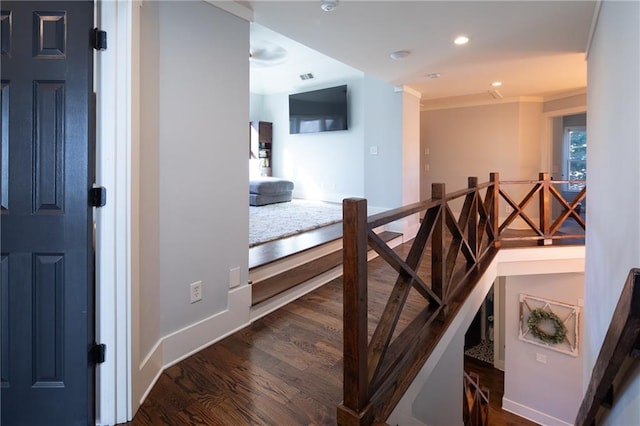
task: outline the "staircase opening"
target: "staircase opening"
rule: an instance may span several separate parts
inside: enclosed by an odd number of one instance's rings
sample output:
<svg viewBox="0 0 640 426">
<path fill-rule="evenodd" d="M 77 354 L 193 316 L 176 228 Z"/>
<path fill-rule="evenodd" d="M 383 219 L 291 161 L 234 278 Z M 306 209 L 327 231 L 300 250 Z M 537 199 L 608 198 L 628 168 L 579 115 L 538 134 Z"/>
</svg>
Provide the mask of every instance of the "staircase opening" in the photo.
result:
<svg viewBox="0 0 640 426">
<path fill-rule="evenodd" d="M 465 342 L 464 344 L 465 356 L 471 357 L 488 364 L 494 367 L 494 338 L 495 332 L 494 321 L 495 317 L 494 312 L 494 286 L 489 291 L 486 297 L 465 334 Z"/>
</svg>

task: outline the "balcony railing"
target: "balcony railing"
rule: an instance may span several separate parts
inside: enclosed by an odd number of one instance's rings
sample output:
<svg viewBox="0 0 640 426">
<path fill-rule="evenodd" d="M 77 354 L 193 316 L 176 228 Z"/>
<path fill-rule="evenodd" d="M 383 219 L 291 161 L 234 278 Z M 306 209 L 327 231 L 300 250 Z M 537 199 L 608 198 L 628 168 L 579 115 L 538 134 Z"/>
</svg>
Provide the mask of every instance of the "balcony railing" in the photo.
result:
<svg viewBox="0 0 640 426">
<path fill-rule="evenodd" d="M 498 173 L 492 173 L 488 182 L 479 184 L 476 177 L 468 177 L 468 188 L 447 194 L 444 184 L 433 184 L 431 199 L 367 217 L 367 201 L 363 199 L 347 199 L 343 201 L 344 369 L 344 399 L 337 412 L 338 423 L 344 425 L 362 425 L 385 421 L 433 350 L 478 280 L 502 245 L 567 243 L 584 244 L 584 204 L 587 192 L 585 187 L 569 201 L 564 198 L 562 188 L 568 186 L 569 181 L 551 181 L 547 173 L 541 173 L 538 180 L 500 182 Z M 367 253 L 369 246 L 397 272 L 395 283 L 390 283 L 390 292 L 384 308 L 370 337 L 368 327 L 370 311 L 367 292 Z M 415 214 L 423 218 L 405 260 L 376 234 L 376 229 Z M 423 302 L 421 312 L 403 313 L 408 296 L 412 292 L 418 294 Z M 524 229 L 512 230 L 514 224 Z"/>
</svg>

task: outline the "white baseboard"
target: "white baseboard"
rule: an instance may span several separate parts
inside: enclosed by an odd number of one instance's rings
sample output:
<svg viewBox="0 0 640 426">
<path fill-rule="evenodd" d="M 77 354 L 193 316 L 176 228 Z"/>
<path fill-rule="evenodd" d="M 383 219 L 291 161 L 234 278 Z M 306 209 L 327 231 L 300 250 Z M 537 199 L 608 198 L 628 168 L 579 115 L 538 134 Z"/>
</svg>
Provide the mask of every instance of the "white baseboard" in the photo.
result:
<svg viewBox="0 0 640 426">
<path fill-rule="evenodd" d="M 134 376 L 137 384 L 134 388 L 134 399 L 138 404 L 134 409 L 135 412 L 146 398 L 164 370 L 162 361 L 163 357 L 163 340 L 160 339 L 140 364 L 137 377 Z"/>
<path fill-rule="evenodd" d="M 502 402 L 502 409 L 542 425 L 557 426 L 572 426 L 572 423 L 568 423 L 564 421 L 551 416 L 529 407 L 523 405 L 503 397 Z"/>
<path fill-rule="evenodd" d="M 138 385 L 139 395 L 134 395 L 134 399 L 139 396 L 139 403 L 142 404 L 164 370 L 218 341 L 247 326 L 250 322 L 251 288 L 248 284 L 230 290 L 228 294 L 228 304 L 227 309 L 161 338 L 140 364 L 138 375 Z"/>
</svg>

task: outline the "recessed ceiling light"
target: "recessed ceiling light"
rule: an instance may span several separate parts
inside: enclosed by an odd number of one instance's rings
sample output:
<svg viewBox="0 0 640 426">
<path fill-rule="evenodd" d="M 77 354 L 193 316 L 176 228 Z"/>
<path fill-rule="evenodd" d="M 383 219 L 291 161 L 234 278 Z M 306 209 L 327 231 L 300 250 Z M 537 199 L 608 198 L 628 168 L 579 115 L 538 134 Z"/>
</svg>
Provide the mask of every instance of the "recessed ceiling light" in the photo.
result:
<svg viewBox="0 0 640 426">
<path fill-rule="evenodd" d="M 395 60 L 403 59 L 409 56 L 410 55 L 410 51 L 406 50 L 401 50 L 393 52 L 390 55 L 391 58 Z"/>
<path fill-rule="evenodd" d="M 436 79 L 440 77 L 441 75 L 440 73 L 434 72 L 432 73 L 426 74 L 426 77 L 430 79 Z"/>
<path fill-rule="evenodd" d="M 500 81 L 495 81 L 491 83 L 491 86 L 496 87 L 500 87 L 503 83 Z"/>
<path fill-rule="evenodd" d="M 457 36 L 454 40 L 454 44 L 459 45 L 464 45 L 468 43 L 470 39 L 468 38 L 470 37 L 463 35 L 459 35 L 461 36 Z"/>
<path fill-rule="evenodd" d="M 322 10 L 326 12 L 330 12 L 336 9 L 338 5 L 338 0 L 321 0 L 320 2 L 320 6 Z"/>
</svg>

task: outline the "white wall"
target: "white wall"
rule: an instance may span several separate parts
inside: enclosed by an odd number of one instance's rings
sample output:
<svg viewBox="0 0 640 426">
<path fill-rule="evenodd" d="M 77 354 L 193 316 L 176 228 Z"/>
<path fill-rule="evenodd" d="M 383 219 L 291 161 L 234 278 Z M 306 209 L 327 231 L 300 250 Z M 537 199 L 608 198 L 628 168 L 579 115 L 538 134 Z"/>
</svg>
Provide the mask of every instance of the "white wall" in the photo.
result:
<svg viewBox="0 0 640 426">
<path fill-rule="evenodd" d="M 250 110 L 249 121 L 258 121 L 263 120 L 263 95 L 254 93 L 250 93 Z"/>
<path fill-rule="evenodd" d="M 521 102 L 519 105 L 517 149 L 518 149 L 518 179 L 522 180 L 537 179 L 539 172 L 548 172 L 548 170 L 543 169 L 540 160 L 542 125 L 542 112 L 543 104 L 540 102 Z"/>
<path fill-rule="evenodd" d="M 590 201 L 587 205 L 587 234 L 585 306 L 585 359 L 584 374 L 586 387 L 620 293 L 630 268 L 640 266 L 640 223 L 638 219 L 640 208 L 640 120 L 640 50 L 639 46 L 640 34 L 640 2 L 603 1 L 588 57 L 588 105 L 587 128 L 589 140 L 587 187 Z M 630 385 L 620 396 L 604 424 L 640 424 L 640 377 L 637 372 L 628 378 Z"/>
<path fill-rule="evenodd" d="M 247 144 L 248 99 L 237 94 L 248 93 L 248 62 L 241 49 L 249 44 L 247 23 L 204 2 L 161 2 L 159 7 L 160 37 L 160 125 L 159 134 L 160 156 L 159 160 L 160 210 L 160 241 L 161 333 L 166 334 L 226 308 L 230 268 L 242 267 L 246 278 L 248 227 L 247 191 L 248 183 Z M 203 280 L 203 301 L 192 306 L 189 302 L 189 283 Z M 216 98 L 223 102 L 212 102 Z M 183 31 L 186 25 L 190 31 Z"/>
<path fill-rule="evenodd" d="M 132 340 L 139 345 L 138 357 L 133 359 L 134 381 L 134 405 L 142 400 L 163 368 L 249 321 L 250 293 L 246 291 L 248 260 L 248 206 L 247 202 L 248 170 L 247 153 L 249 105 L 249 67 L 247 56 L 249 45 L 249 23 L 205 2 L 162 2 L 148 1 L 141 7 L 140 87 L 136 87 L 141 99 L 140 148 L 140 188 L 133 189 L 140 197 L 139 238 L 140 282 L 132 284 L 139 289 L 139 305 L 133 307 L 133 315 L 138 317 L 139 328 L 133 330 Z M 188 284 L 202 280 L 202 301 L 190 305 Z M 230 292 L 230 270 L 239 268 L 239 288 Z M 246 299 L 240 304 L 235 296 L 242 293 Z"/>
<path fill-rule="evenodd" d="M 421 197 L 425 199 L 431 198 L 431 183 L 446 183 L 447 193 L 467 187 L 467 176 L 477 176 L 480 182 L 488 181 L 490 172 L 500 172 L 500 179 L 519 179 L 520 173 L 518 161 L 519 155 L 519 123 L 520 111 L 519 102 L 423 111 L 421 115 L 421 153 L 424 157 L 423 164 L 428 164 L 429 172 L 422 168 L 423 182 Z M 430 154 L 424 154 L 426 149 Z"/>
<path fill-rule="evenodd" d="M 402 205 L 406 205 L 420 201 L 420 153 L 421 149 L 420 136 L 420 94 L 405 87 L 402 94 L 402 188 Z M 420 226 L 419 219 L 419 214 L 415 214 L 403 220 L 402 231 L 406 239 L 413 238 L 416 234 Z"/>
<path fill-rule="evenodd" d="M 505 312 L 504 320 L 505 338 L 505 370 L 503 408 L 542 424 L 572 424 L 582 399 L 582 349 L 579 345 L 579 356 L 575 357 L 519 340 L 520 308 L 520 293 L 577 306 L 583 297 L 584 273 L 560 274 L 517 276 L 506 277 L 504 302 Z M 547 358 L 545 363 L 541 363 L 536 360 L 537 353 Z"/>
<path fill-rule="evenodd" d="M 551 136 L 546 141 L 544 111 L 546 104 L 539 99 L 523 99 L 482 105 L 451 107 L 425 110 L 421 112 L 420 136 L 421 144 L 420 153 L 420 199 L 430 199 L 432 183 L 445 183 L 447 193 L 467 187 L 467 177 L 472 176 L 478 177 L 480 183 L 487 182 L 491 172 L 498 172 L 501 180 L 536 180 L 540 172 L 549 172 Z M 514 185 L 501 187 L 516 201 L 521 202 L 532 186 Z M 537 200 L 533 200 L 524 211 L 535 223 L 539 216 Z M 507 210 L 507 202 L 501 199 L 500 214 L 503 221 L 512 210 Z M 518 217 L 509 227 L 529 229 L 528 225 Z M 570 96 L 556 100 L 554 105 L 573 102 L 581 97 Z M 462 199 L 450 204 L 455 211 L 462 207 Z"/>
<path fill-rule="evenodd" d="M 395 91 L 394 87 L 371 76 L 365 74 L 364 81 L 365 92 L 364 97 L 364 119 L 365 123 L 363 155 L 364 161 L 364 191 L 363 196 L 367 198 L 369 206 L 381 208 L 397 207 L 402 205 L 402 156 L 403 150 L 402 131 L 403 109 L 402 103 L 403 93 Z M 377 152 L 372 154 L 372 148 Z"/>
<path fill-rule="evenodd" d="M 554 116 L 586 110 L 586 94 L 572 95 L 568 95 L 543 102 L 533 99 L 507 101 L 470 106 L 456 106 L 452 104 L 441 108 L 431 107 L 421 112 L 420 137 L 421 142 L 420 157 L 421 199 L 429 199 L 431 195 L 431 183 L 445 182 L 448 192 L 467 187 L 467 176 L 477 176 L 480 182 L 488 181 L 490 172 L 497 171 L 503 180 L 536 179 L 539 172 L 552 172 L 555 162 L 553 148 L 553 123 L 544 121 Z M 544 134 L 548 127 L 549 134 Z"/>
<path fill-rule="evenodd" d="M 459 425 L 463 416 L 462 400 L 464 357 L 464 340 L 465 330 L 461 327 L 447 347 L 413 402 L 412 407 L 412 415 L 426 425 Z"/>
<path fill-rule="evenodd" d="M 296 197 L 338 202 L 347 197 L 365 197 L 373 208 L 387 208 L 401 206 L 402 188 L 403 116 L 402 93 L 397 93 L 391 85 L 363 74 L 361 78 L 355 78 L 345 81 L 336 81 L 325 85 L 309 87 L 303 90 L 313 90 L 343 84 L 348 85 L 349 115 L 349 129 L 345 131 L 290 135 L 288 121 L 288 93 L 251 96 L 251 110 L 257 112 L 251 118 L 273 122 L 273 175 L 293 180 L 295 184 L 294 193 Z M 370 147 L 377 147 L 377 154 L 371 155 Z"/>
<path fill-rule="evenodd" d="M 537 179 L 539 172 L 545 171 L 546 163 L 543 159 L 542 151 L 543 103 L 536 100 L 523 100 L 472 106 L 451 107 L 440 109 L 429 109 L 421 112 L 420 135 L 420 197 L 425 200 L 431 198 L 431 188 L 433 183 L 445 183 L 447 193 L 459 190 L 467 187 L 467 177 L 476 176 L 480 183 L 488 182 L 490 172 L 498 172 L 501 180 L 524 180 Z M 522 200 L 531 187 L 523 186 L 507 186 L 503 188 L 516 201 Z M 537 220 L 538 214 L 537 203 L 533 202 L 525 211 L 533 221 Z M 501 218 L 505 219 L 508 214 L 506 201 L 501 201 Z M 519 217 L 513 222 L 512 227 L 529 228 Z M 451 204 L 454 211 L 461 209 L 463 198 Z"/>
<path fill-rule="evenodd" d="M 363 195 L 364 189 L 364 179 L 362 154 L 364 129 L 363 116 L 363 101 L 362 78 L 346 80 L 320 86 L 309 87 L 305 90 L 314 90 L 343 84 L 347 84 L 349 105 L 348 130 L 294 135 L 289 134 L 288 93 L 264 95 L 262 120 L 273 122 L 273 148 L 272 153 L 273 175 L 294 181 L 294 197 L 340 202 L 346 197 Z"/>
</svg>

